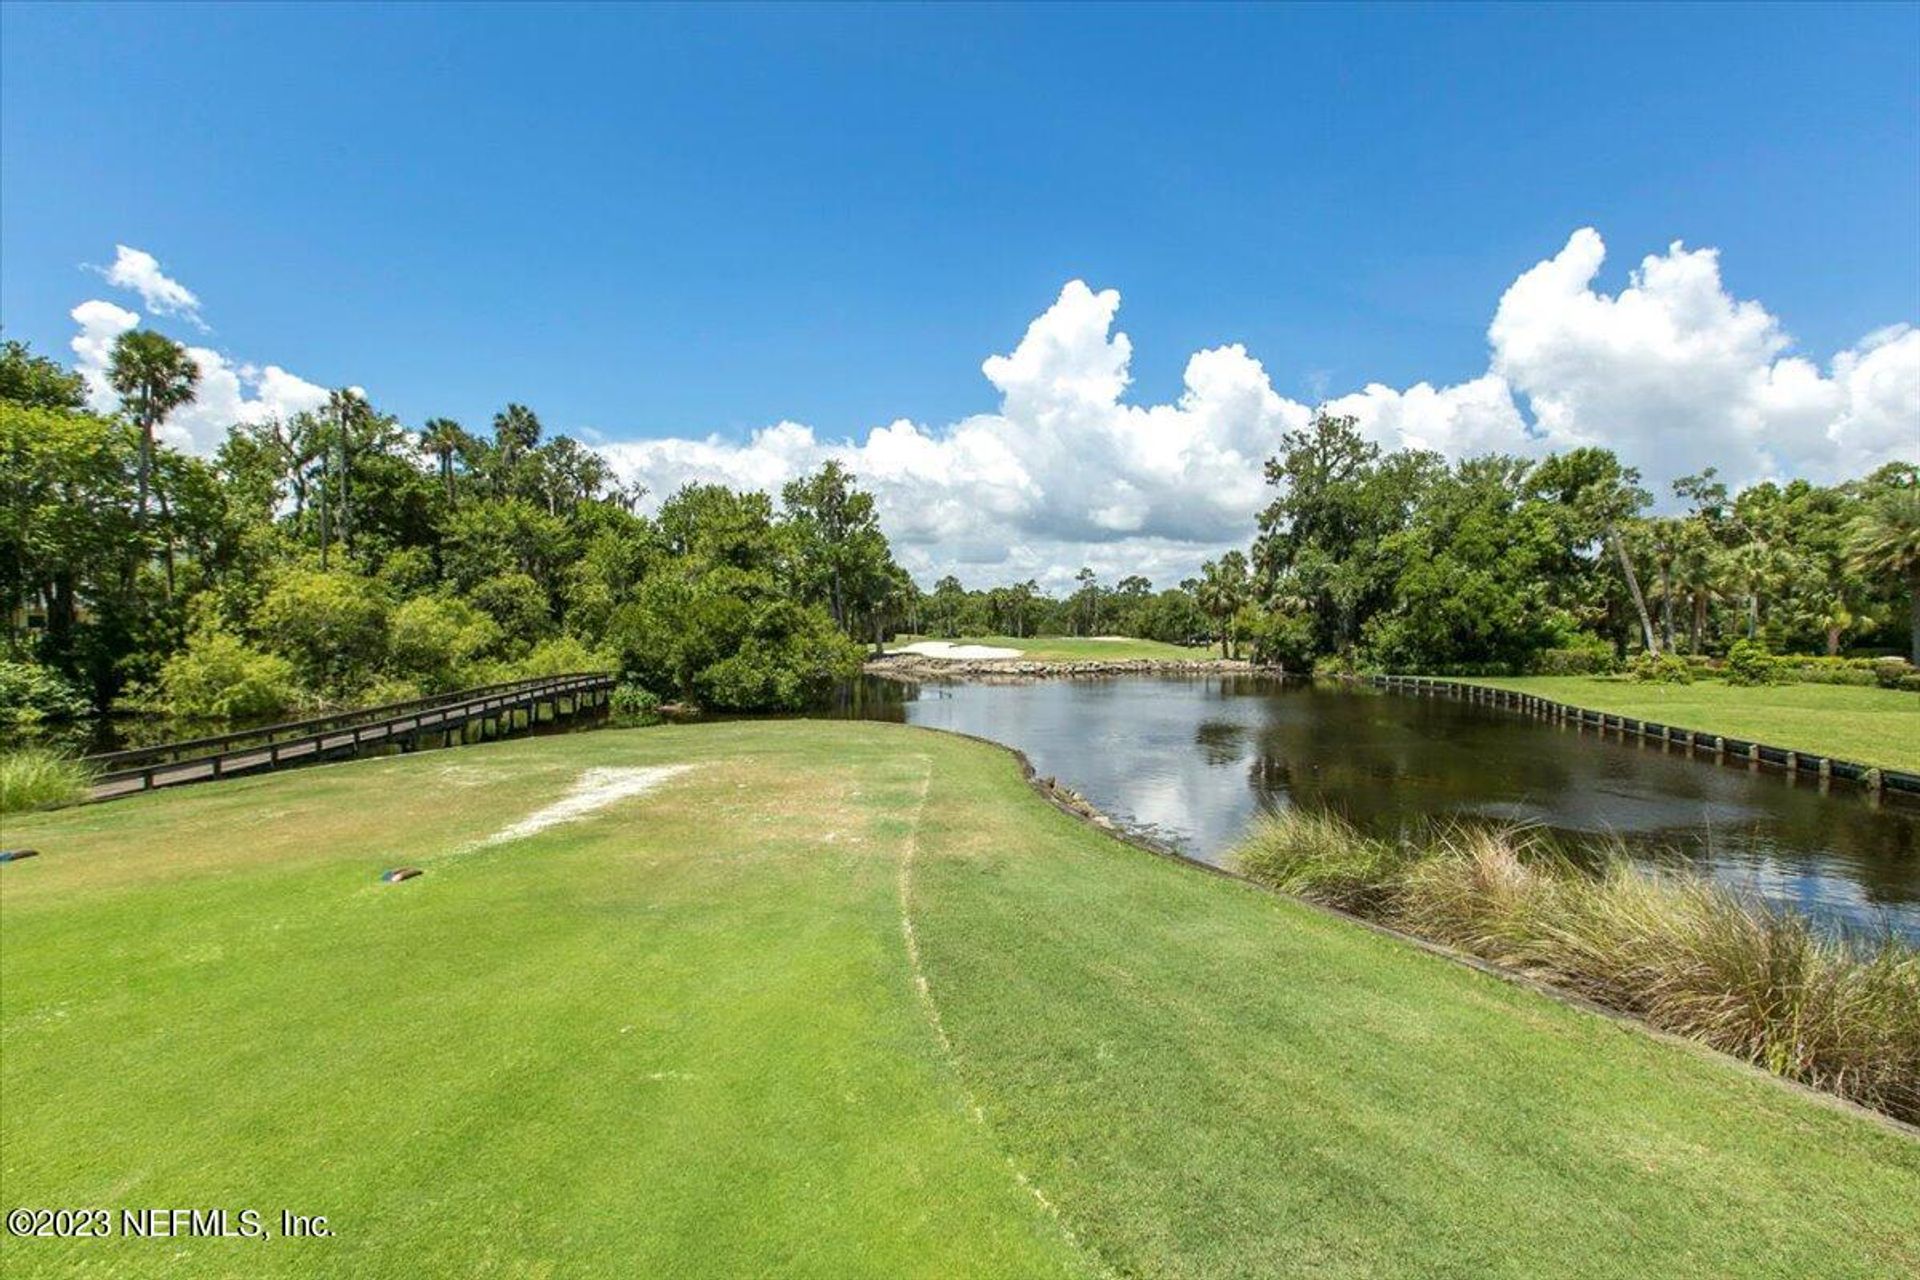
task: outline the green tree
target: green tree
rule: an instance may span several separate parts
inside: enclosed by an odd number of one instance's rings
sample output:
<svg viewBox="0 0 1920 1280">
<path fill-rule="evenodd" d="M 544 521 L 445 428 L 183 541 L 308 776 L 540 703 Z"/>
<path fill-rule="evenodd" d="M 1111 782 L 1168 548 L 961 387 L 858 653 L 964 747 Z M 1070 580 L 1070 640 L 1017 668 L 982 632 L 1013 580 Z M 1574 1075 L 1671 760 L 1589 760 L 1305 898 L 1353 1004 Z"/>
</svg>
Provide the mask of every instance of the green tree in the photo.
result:
<svg viewBox="0 0 1920 1280">
<path fill-rule="evenodd" d="M 1250 602 L 1252 585 L 1246 556 L 1237 549 L 1203 565 L 1202 577 L 1195 593 L 1198 606 L 1213 623 L 1216 638 L 1221 647 L 1223 659 L 1238 657 L 1236 621 L 1242 609 Z"/>
<path fill-rule="evenodd" d="M 1573 515 L 1580 531 L 1604 543 L 1616 560 L 1638 622 L 1642 641 L 1648 653 L 1660 654 L 1660 646 L 1629 547 L 1629 526 L 1651 498 L 1640 486 L 1638 470 L 1623 466 L 1611 451 L 1589 447 L 1546 458 L 1534 472 L 1535 485 L 1552 492 Z"/>
<path fill-rule="evenodd" d="M 649 568 L 628 602 L 616 612 L 609 632 L 626 677 L 664 696 L 676 696 L 727 709 L 796 709 L 858 670 L 860 649 L 835 626 L 824 607 L 795 600 L 782 585 L 784 540 L 765 494 L 741 494 L 710 485 L 685 487 L 662 505 L 657 522 L 664 556 Z"/>
<path fill-rule="evenodd" d="M 421 431 L 420 447 L 425 454 L 435 459 L 449 504 L 455 502 L 454 463 L 467 445 L 467 434 L 458 422 L 448 418 L 437 417 L 428 420 Z"/>
<path fill-rule="evenodd" d="M 121 334 L 112 349 L 107 380 L 121 400 L 122 408 L 140 430 L 140 449 L 137 479 L 136 526 L 145 524 L 156 431 L 172 412 L 192 402 L 199 379 L 199 369 L 182 345 L 153 330 L 132 330 Z"/>
<path fill-rule="evenodd" d="M 1357 419 L 1320 414 L 1306 430 L 1285 433 L 1281 452 L 1265 464 L 1266 481 L 1280 492 L 1260 514 L 1253 558 L 1258 593 L 1264 600 L 1287 598 L 1301 600 L 1314 619 L 1319 652 L 1351 651 L 1370 618 L 1390 604 L 1399 569 L 1389 536 L 1406 525 L 1409 515 L 1440 464 L 1436 455 L 1409 451 L 1386 455 L 1359 434 Z"/>
<path fill-rule="evenodd" d="M 431 596 L 418 596 L 402 602 L 390 614 L 387 631 L 389 672 L 418 683 L 427 692 L 450 690 L 472 683 L 475 664 L 500 650 L 503 639 L 502 627 L 488 614 L 463 599 Z"/>
<path fill-rule="evenodd" d="M 525 460 L 539 444 L 543 428 L 538 416 L 527 406 L 517 403 L 510 403 L 493 418 L 494 445 L 486 459 L 492 472 L 492 482 L 497 493 L 526 495 L 522 472 Z"/>
<path fill-rule="evenodd" d="M 1076 633 L 1082 636 L 1093 635 L 1099 628 L 1101 593 L 1094 570 L 1083 566 L 1075 575 L 1076 588 L 1071 603 Z"/>
<path fill-rule="evenodd" d="M 1910 477 L 1904 482 L 1896 482 L 1874 494 L 1850 531 L 1848 563 L 1856 572 L 1884 583 L 1904 585 L 1909 601 L 1910 661 L 1920 666 L 1920 483 Z"/>
<path fill-rule="evenodd" d="M 1450 471 L 1436 475 L 1409 516 L 1406 527 L 1387 536 L 1383 559 L 1397 566 L 1393 601 L 1366 624 L 1366 647 L 1374 660 L 1394 670 L 1519 669 L 1533 651 L 1551 645 L 1553 611 L 1543 586 L 1556 557 L 1561 527 L 1553 512 L 1528 494 L 1531 467 L 1523 460 L 1498 454 L 1463 460 Z"/>
<path fill-rule="evenodd" d="M 121 566 L 126 545 L 134 536 L 132 479 L 139 448 L 132 429 L 114 420 L 0 400 L 0 600 L 8 621 L 10 646 L 17 651 L 27 646 L 25 623 L 37 604 L 45 620 L 45 657 L 69 675 L 85 675 L 102 707 L 112 697 L 119 654 L 112 646 L 93 649 L 94 662 L 88 662 L 79 630 L 81 602 L 89 604 L 97 627 L 107 625 L 130 606 Z"/>
<path fill-rule="evenodd" d="M 308 688 L 331 695 L 350 695 L 367 682 L 379 667 L 386 653 L 387 608 L 373 581 L 344 569 L 322 572 L 296 568 L 281 575 L 267 592 L 252 622 L 268 649 L 290 661 Z"/>
<path fill-rule="evenodd" d="M 230 632 L 208 628 L 194 634 L 187 645 L 168 659 L 161 671 L 160 690 L 169 707 L 176 715 L 225 719 L 265 717 L 283 713 L 295 704 L 298 692 L 293 665 L 284 658 L 258 651 Z"/>
<path fill-rule="evenodd" d="M 79 374 L 68 371 L 55 360 L 33 354 L 28 343 L 8 339 L 0 342 L 0 399 L 29 407 L 78 411 L 85 404 L 85 381 Z"/>
<path fill-rule="evenodd" d="M 781 495 L 796 552 L 796 575 L 803 599 L 824 604 L 837 627 L 852 636 L 861 620 L 870 618 L 891 587 L 891 558 L 886 538 L 880 528 L 873 498 L 856 487 L 854 477 L 836 460 L 828 460 L 817 472 L 786 484 Z"/>
</svg>

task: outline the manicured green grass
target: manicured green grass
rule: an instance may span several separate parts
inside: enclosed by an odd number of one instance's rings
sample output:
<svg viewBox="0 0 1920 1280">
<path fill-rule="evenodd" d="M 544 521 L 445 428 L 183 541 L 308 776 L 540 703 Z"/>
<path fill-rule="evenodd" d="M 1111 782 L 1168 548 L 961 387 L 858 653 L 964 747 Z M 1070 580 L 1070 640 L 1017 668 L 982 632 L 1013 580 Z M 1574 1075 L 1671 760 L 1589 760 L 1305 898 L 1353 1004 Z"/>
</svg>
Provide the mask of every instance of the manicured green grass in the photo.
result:
<svg viewBox="0 0 1920 1280">
<path fill-rule="evenodd" d="M 328 1214 L 332 1240 L 4 1241 L 7 1275 L 93 1274 L 1044 1276 L 1048 1275 L 1875 1276 L 1920 1267 L 1920 1142 L 1715 1057 L 1581 1012 L 1279 897 L 1129 848 L 1043 804 L 1002 750 L 901 725 L 777 721 L 611 731 L 358 762 L 8 821 L 45 856 L 0 868 L 0 1111 L 5 1205 L 219 1205 Z M 694 764 L 660 789 L 519 841 L 455 852 L 559 797 L 585 768 Z M 377 872 L 406 862 L 425 877 L 386 887 Z"/>
<path fill-rule="evenodd" d="M 980 645 L 1021 650 L 1022 659 L 1039 661 L 1123 660 L 1127 659 L 1206 660 L 1220 657 L 1219 649 L 1202 646 L 1187 646 L 1127 637 L 1109 638 L 979 636 L 959 638 L 946 642 L 957 645 Z M 931 637 L 901 635 L 890 642 L 889 649 Z"/>
<path fill-rule="evenodd" d="M 1882 767 L 1920 772 L 1920 697 L 1910 692 L 1855 686 L 1803 684 L 1744 687 L 1706 680 L 1689 685 L 1663 685 L 1600 677 L 1528 677 L 1477 680 L 1473 683 L 1517 689 L 1580 707 Z"/>
</svg>

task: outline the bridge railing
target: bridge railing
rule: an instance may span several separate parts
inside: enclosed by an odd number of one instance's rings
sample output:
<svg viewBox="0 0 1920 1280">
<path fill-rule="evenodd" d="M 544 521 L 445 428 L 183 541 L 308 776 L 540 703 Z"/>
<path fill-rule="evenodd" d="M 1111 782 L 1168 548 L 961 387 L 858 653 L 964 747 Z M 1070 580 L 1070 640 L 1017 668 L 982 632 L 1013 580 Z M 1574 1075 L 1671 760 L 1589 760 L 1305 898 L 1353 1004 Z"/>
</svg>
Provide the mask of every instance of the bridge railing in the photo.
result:
<svg viewBox="0 0 1920 1280">
<path fill-rule="evenodd" d="M 605 673 L 583 672 L 510 681 L 303 719 L 258 726 L 230 732 L 87 756 L 84 761 L 103 775 L 122 774 L 149 766 L 229 754 L 237 750 L 253 749 L 405 719 L 416 714 L 504 695 L 518 697 L 570 692 L 613 682 Z"/>
</svg>

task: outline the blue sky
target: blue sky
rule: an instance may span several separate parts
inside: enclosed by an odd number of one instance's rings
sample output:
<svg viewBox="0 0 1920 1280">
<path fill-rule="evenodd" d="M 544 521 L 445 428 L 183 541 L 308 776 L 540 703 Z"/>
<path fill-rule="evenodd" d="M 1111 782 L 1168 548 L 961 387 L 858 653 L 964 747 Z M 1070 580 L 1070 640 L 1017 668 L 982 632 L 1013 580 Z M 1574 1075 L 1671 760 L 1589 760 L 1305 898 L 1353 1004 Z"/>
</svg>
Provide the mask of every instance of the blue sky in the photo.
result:
<svg viewBox="0 0 1920 1280">
<path fill-rule="evenodd" d="M 93 295 L 143 309 L 80 268 L 136 246 L 199 296 L 211 336 L 155 320 L 242 363 L 278 364 L 319 385 L 358 384 L 406 421 L 447 413 L 479 426 L 507 398 L 530 402 L 555 430 L 597 429 L 616 439 L 746 434 L 785 419 L 839 440 L 907 416 L 930 430 L 1001 406 L 980 361 L 1009 351 L 1071 279 L 1121 293 L 1134 403 L 1173 402 L 1192 353 L 1242 342 L 1281 397 L 1306 403 L 1366 386 L 1458 385 L 1489 371 L 1489 323 L 1506 288 L 1591 226 L 1608 248 L 1592 288 L 1612 296 L 1638 261 L 1678 240 L 1715 249 L 1725 293 L 1759 303 L 1819 367 L 1885 325 L 1920 321 L 1920 6 L 1496 8 L 595 8 L 6 6 L 0 10 L 0 312 L 8 333 L 67 357 L 73 305 Z M 1119 515 L 1118 536 L 1162 536 Z"/>
</svg>

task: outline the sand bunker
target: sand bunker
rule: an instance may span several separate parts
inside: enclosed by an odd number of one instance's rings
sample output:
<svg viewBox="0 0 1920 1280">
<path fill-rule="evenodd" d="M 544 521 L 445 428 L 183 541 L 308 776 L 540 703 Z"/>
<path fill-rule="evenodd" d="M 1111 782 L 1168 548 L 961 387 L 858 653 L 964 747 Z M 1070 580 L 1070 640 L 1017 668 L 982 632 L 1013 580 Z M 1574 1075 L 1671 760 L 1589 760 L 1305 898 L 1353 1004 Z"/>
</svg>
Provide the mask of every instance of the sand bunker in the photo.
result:
<svg viewBox="0 0 1920 1280">
<path fill-rule="evenodd" d="M 645 793 L 693 767 L 688 764 L 644 768 L 591 768 L 582 773 L 565 797 L 492 834 L 474 847 L 486 847 L 530 836 L 555 825 L 580 819 L 620 800 Z"/>
<path fill-rule="evenodd" d="M 903 646 L 893 652 L 913 654 L 929 658 L 961 661 L 966 660 L 986 660 L 1019 658 L 1023 654 L 1019 649 L 977 645 L 956 644 L 943 641 L 922 641 Z"/>
</svg>

